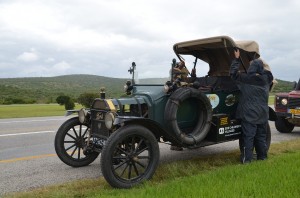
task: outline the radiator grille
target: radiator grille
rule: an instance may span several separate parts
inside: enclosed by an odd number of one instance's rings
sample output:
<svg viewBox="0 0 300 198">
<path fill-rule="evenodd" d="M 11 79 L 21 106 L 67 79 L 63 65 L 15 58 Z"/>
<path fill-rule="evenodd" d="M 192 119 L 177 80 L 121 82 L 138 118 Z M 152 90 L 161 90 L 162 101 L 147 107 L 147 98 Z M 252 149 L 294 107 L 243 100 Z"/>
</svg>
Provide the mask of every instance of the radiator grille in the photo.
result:
<svg viewBox="0 0 300 198">
<path fill-rule="evenodd" d="M 289 98 L 288 101 L 288 108 L 290 109 L 294 109 L 298 107 L 299 109 L 300 107 L 300 98 Z"/>
<path fill-rule="evenodd" d="M 91 112 L 91 116 L 92 120 L 91 125 L 91 130 L 92 130 L 94 134 L 108 137 L 109 135 L 109 131 L 106 127 L 104 121 L 104 117 L 106 112 L 105 111 L 97 110 L 93 109 Z"/>
</svg>

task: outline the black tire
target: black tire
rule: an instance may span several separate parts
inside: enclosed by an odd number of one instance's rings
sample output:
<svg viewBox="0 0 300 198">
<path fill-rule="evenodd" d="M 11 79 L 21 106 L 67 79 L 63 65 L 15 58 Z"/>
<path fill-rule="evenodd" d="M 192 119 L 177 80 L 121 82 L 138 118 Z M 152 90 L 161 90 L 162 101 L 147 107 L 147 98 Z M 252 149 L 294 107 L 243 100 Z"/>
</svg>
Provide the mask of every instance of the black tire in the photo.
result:
<svg viewBox="0 0 300 198">
<path fill-rule="evenodd" d="M 83 154 L 83 148 L 86 144 L 87 138 L 87 133 L 89 126 L 85 124 L 81 124 L 78 119 L 78 117 L 74 117 L 66 121 L 61 125 L 56 134 L 55 139 L 55 150 L 59 158 L 66 164 L 73 167 L 80 167 L 89 165 L 91 163 L 98 157 L 99 153 L 93 152 L 87 155 Z"/>
<path fill-rule="evenodd" d="M 271 143 L 271 131 L 269 123 L 268 122 L 267 127 L 266 139 L 267 151 L 268 151 L 270 147 Z M 243 151 L 243 140 L 242 136 L 239 140 L 239 147 L 242 154 Z M 254 146 L 253 147 L 254 149 Z"/>
<path fill-rule="evenodd" d="M 104 177 L 111 186 L 117 188 L 129 188 L 151 178 L 153 175 L 158 165 L 159 159 L 159 148 L 157 140 L 150 130 L 142 126 L 136 125 L 129 125 L 121 128 L 116 131 L 110 136 L 105 145 L 101 155 L 101 167 L 102 173 Z"/>
<path fill-rule="evenodd" d="M 294 127 L 294 125 L 288 122 L 285 118 L 286 117 L 278 117 L 278 118 L 275 122 L 275 126 L 278 131 L 282 133 L 291 133 L 293 131 Z"/>
<path fill-rule="evenodd" d="M 179 140 L 185 144 L 192 145 L 196 144 L 202 141 L 206 136 L 210 129 L 211 122 L 212 118 L 212 109 L 211 104 L 209 100 L 205 94 L 198 90 L 194 88 L 188 87 L 183 87 L 178 89 L 172 94 L 167 102 L 165 109 L 165 120 L 167 125 L 169 129 L 175 133 L 170 135 L 176 136 Z M 191 113 L 196 112 L 198 113 L 197 118 L 197 122 L 190 131 L 182 131 L 178 125 L 177 112 L 180 108 L 181 104 L 190 99 L 196 99 L 196 106 L 192 109 Z"/>
</svg>

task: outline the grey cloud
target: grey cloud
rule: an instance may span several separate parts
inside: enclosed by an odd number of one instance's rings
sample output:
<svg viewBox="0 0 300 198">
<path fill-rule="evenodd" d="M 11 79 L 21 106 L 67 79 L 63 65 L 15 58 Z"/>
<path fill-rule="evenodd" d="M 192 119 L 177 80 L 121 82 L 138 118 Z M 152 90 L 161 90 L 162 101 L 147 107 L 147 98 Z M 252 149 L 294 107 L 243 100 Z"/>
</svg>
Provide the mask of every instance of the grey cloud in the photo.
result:
<svg viewBox="0 0 300 198">
<path fill-rule="evenodd" d="M 262 1 L 255 0 L 251 1 L 215 1 L 203 2 L 195 0 L 185 2 L 179 1 L 170 2 L 157 0 L 149 2 L 134 0 L 124 1 L 77 0 L 55 1 L 31 1 L 26 5 L 46 10 L 43 20 L 37 20 L 35 26 L 28 22 L 32 29 L 14 24 L 7 25 L 0 17 L 0 78 L 10 77 L 55 75 L 70 74 L 91 74 L 114 77 L 128 77 L 127 71 L 133 61 L 137 63 L 140 76 L 149 77 L 167 77 L 171 61 L 175 56 L 172 47 L 174 43 L 182 41 L 220 35 L 228 35 L 237 40 L 256 40 L 259 44 L 262 57 L 269 63 L 276 78 L 292 81 L 299 78 L 299 65 L 296 60 L 300 55 L 298 51 L 300 30 L 295 19 L 299 18 L 300 3 L 294 0 L 274 2 L 270 0 Z M 25 53 L 31 53 L 30 48 L 35 48 L 38 59 L 32 62 L 19 61 L 17 57 Z M 2 8 L 15 4 L 22 3 L 23 1 L 10 0 L 0 2 L 0 13 Z M 51 19 L 47 17 L 47 13 L 54 13 Z M 12 14 L 17 18 L 19 17 L 16 12 Z M 281 72 L 284 67 L 287 72 Z M 60 65 L 61 64 L 65 67 L 54 67 Z"/>
</svg>

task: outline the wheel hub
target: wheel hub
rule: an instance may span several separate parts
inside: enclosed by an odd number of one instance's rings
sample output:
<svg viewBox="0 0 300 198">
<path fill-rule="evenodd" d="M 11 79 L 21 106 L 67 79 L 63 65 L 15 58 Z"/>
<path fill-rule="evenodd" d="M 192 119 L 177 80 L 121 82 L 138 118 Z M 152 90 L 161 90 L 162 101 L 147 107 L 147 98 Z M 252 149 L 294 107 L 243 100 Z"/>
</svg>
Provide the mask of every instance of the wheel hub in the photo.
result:
<svg viewBox="0 0 300 198">
<path fill-rule="evenodd" d="M 135 156 L 131 159 L 135 162 L 138 162 L 139 160 L 137 156 Z"/>
<path fill-rule="evenodd" d="M 80 137 L 78 137 L 75 142 L 76 146 L 82 148 L 83 148 L 84 144 L 85 146 L 85 142 L 84 138 Z"/>
<path fill-rule="evenodd" d="M 132 152 L 128 154 L 127 159 L 127 160 L 131 162 L 135 162 L 139 161 L 138 156 L 137 157 L 136 152 Z"/>
</svg>

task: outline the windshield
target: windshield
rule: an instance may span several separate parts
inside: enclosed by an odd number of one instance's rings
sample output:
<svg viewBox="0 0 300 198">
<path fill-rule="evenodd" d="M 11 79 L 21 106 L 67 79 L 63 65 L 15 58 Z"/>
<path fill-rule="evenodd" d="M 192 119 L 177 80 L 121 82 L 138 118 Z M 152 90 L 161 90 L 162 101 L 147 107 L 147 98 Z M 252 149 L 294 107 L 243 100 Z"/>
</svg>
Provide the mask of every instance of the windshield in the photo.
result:
<svg viewBox="0 0 300 198">
<path fill-rule="evenodd" d="M 130 80 L 134 79 L 135 84 L 143 84 L 147 85 L 154 84 L 158 84 L 162 85 L 166 83 L 167 81 L 171 81 L 171 69 L 172 61 L 168 61 L 170 62 L 166 64 L 163 65 L 165 66 L 150 67 L 145 70 L 145 68 L 139 68 L 137 65 L 132 71 L 132 66 L 128 71 L 132 73 L 128 76 L 131 76 Z M 196 68 L 196 72 L 197 76 L 206 76 L 209 70 L 209 65 L 205 62 L 199 59 L 198 58 Z M 185 62 L 186 67 L 189 72 L 191 72 L 194 67 L 195 57 L 192 55 L 181 55 L 182 58 Z M 150 73 L 155 73 L 151 76 L 156 76 L 155 72 L 161 76 L 153 77 L 146 77 L 148 76 L 146 75 Z M 180 62 L 179 58 L 175 59 L 176 65 Z"/>
<path fill-rule="evenodd" d="M 208 63 L 205 62 L 200 59 L 198 59 L 196 60 L 195 56 L 191 55 L 180 55 L 180 57 L 184 60 L 186 68 L 187 68 L 190 73 L 194 67 L 196 61 L 196 76 L 201 77 L 201 76 L 205 76 L 207 75 L 209 70 L 209 66 Z"/>
<path fill-rule="evenodd" d="M 132 67 L 127 71 L 129 72 L 131 77 L 130 80 L 132 81 L 134 78 L 134 83 L 137 84 L 147 85 L 154 84 L 162 85 L 166 83 L 166 82 L 170 80 L 170 76 L 169 72 L 171 68 L 171 65 L 169 64 L 165 66 L 153 66 L 149 67 L 141 65 L 142 66 L 137 66 L 134 64 L 132 64 Z"/>
</svg>

